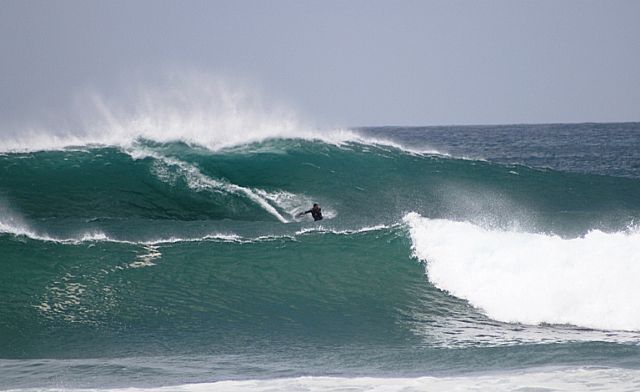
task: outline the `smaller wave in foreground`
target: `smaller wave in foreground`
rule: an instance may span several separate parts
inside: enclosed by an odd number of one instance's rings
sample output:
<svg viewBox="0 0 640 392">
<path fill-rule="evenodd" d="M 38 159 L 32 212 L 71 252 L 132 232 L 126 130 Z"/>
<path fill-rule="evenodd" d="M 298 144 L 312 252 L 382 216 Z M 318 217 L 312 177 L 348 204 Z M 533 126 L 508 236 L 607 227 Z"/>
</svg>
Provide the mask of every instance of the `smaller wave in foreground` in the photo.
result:
<svg viewBox="0 0 640 392">
<path fill-rule="evenodd" d="M 441 219 L 428 219 L 411 212 L 403 219 L 409 226 L 414 255 L 426 264 L 427 277 L 435 286 L 469 302 L 495 320 L 528 324 L 567 324 L 594 329 L 640 331 L 640 310 L 635 299 L 640 298 L 640 233 L 636 231 L 607 233 L 595 230 L 579 238 L 567 239 L 552 235 L 486 229 L 467 222 L 458 222 Z"/>
<path fill-rule="evenodd" d="M 415 391 L 496 391 L 494 392 L 521 390 L 542 390 L 577 391 L 592 390 L 596 384 L 599 391 L 629 392 L 638 390 L 638 380 L 640 371 L 636 370 L 613 368 L 572 368 L 547 371 L 519 372 L 458 377 L 375 378 L 371 377 L 346 378 L 332 377 L 306 377 L 258 380 L 224 381 L 211 383 L 191 384 L 152 388 L 134 388 L 104 389 L 105 392 L 158 392 L 245 391 L 299 391 L 316 392 L 342 390 L 358 391 L 402 391 L 406 392 Z M 15 389 L 11 392 L 57 392 L 64 389 Z M 63 390 L 76 392 L 95 391 L 95 389 L 65 389 Z"/>
</svg>

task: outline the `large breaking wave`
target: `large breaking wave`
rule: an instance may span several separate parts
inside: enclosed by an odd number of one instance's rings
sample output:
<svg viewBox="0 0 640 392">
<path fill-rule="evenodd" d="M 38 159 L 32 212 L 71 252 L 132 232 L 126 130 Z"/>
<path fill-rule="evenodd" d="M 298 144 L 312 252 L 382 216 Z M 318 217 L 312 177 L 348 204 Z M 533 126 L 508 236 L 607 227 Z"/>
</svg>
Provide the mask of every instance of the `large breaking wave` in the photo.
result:
<svg viewBox="0 0 640 392">
<path fill-rule="evenodd" d="M 0 243 L 5 271 L 0 290 L 6 301 L 0 305 L 0 332 L 13 342 L 0 353 L 8 356 L 82 355 L 92 345 L 103 345 L 107 353 L 145 355 L 161 349 L 141 337 L 164 336 L 170 352 L 233 350 L 252 338 L 280 345 L 313 341 L 319 345 L 361 341 L 449 346 L 508 345 L 526 342 L 580 340 L 634 340 L 640 327 L 640 315 L 633 303 L 640 293 L 638 232 L 628 228 L 640 217 L 640 184 L 634 179 L 571 173 L 451 157 L 424 146 L 418 150 L 355 130 L 320 131 L 304 125 L 288 111 L 232 89 L 218 81 L 187 78 L 162 90 L 138 93 L 127 108 L 93 96 L 87 116 L 74 128 L 16 133 L 0 142 Z M 297 215 L 317 201 L 326 218 L 318 223 Z M 573 326 L 630 332 L 578 332 Z M 411 258 L 411 253 L 426 266 L 427 280 L 420 265 Z"/>
<path fill-rule="evenodd" d="M 111 311 L 121 314 L 140 299 L 115 296 L 128 290 L 108 281 L 115 275 L 155 269 L 177 256 L 170 249 L 176 245 L 190 256 L 204 258 L 187 281 L 206 273 L 209 263 L 216 263 L 216 251 L 238 260 L 269 260 L 287 265 L 307 254 L 341 262 L 335 265 L 324 262 L 319 274 L 351 276 L 336 266 L 353 264 L 353 254 L 376 263 L 376 279 L 389 280 L 386 264 L 391 259 L 411 266 L 409 247 L 426 266 L 428 279 L 414 295 L 420 306 L 404 297 L 398 311 L 387 308 L 391 320 L 409 312 L 418 321 L 407 324 L 408 331 L 442 340 L 442 344 L 454 344 L 429 324 L 479 317 L 478 311 L 500 322 L 532 324 L 565 324 L 609 330 L 640 330 L 640 317 L 631 299 L 637 297 L 638 233 L 627 228 L 638 213 L 638 184 L 631 179 L 565 173 L 404 151 L 398 147 L 354 141 L 336 144 L 298 138 L 269 140 L 215 151 L 179 142 L 165 143 L 141 139 L 128 146 L 13 153 L 2 155 L 0 227 L 6 254 L 23 255 L 13 243 L 25 240 L 33 250 L 50 246 L 33 244 L 30 240 L 59 243 L 58 257 L 95 261 L 96 251 L 113 253 L 117 263 L 88 267 L 81 279 L 51 275 L 47 290 L 29 297 L 29 308 L 56 320 L 106 322 Z M 370 302 L 372 313 L 398 299 L 393 293 L 419 278 L 412 266 L 410 275 L 401 272 L 382 303 Z M 318 224 L 296 215 L 316 200 L 322 205 L 326 219 Z M 260 275 L 255 276 L 258 293 L 248 286 L 242 290 L 250 295 L 272 296 L 285 303 L 287 297 L 260 284 Z M 85 313 L 105 290 L 114 301 L 100 312 Z M 512 331 L 487 342 L 525 341 L 529 338 Z M 365 309 L 360 302 L 339 302 L 332 304 L 368 318 L 353 306 Z M 335 295 L 319 286 L 311 290 L 329 297 Z M 336 285 L 343 296 L 354 283 Z M 380 238 L 387 240 L 375 253 L 370 249 Z M 203 254 L 188 244 L 201 244 L 210 250 Z M 301 300 L 308 294 L 298 293 L 297 307 L 310 307 Z M 453 312 L 447 321 L 428 315 Z M 360 289 L 374 294 L 381 286 L 369 285 Z M 255 309 L 246 308 L 244 318 L 255 318 Z M 198 295 L 218 295 L 202 286 Z M 297 275 L 295 268 L 284 267 L 281 273 Z M 421 301 L 434 295 L 440 305 Z M 357 334 L 358 328 L 344 330 L 347 337 Z M 381 230 L 383 235 L 353 235 Z M 335 241 L 319 240 L 325 235 L 335 235 Z M 432 291 L 431 285 L 446 291 L 445 295 Z M 306 324 L 304 313 L 295 323 Z M 213 307 L 208 310 L 215 313 L 226 307 Z"/>
</svg>

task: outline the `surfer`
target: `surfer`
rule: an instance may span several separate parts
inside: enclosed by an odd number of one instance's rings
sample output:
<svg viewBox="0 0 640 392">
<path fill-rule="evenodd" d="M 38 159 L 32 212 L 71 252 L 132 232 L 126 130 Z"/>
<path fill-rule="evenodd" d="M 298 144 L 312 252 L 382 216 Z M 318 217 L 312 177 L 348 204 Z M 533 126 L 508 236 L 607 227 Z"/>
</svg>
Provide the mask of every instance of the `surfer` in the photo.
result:
<svg viewBox="0 0 640 392">
<path fill-rule="evenodd" d="M 299 213 L 298 216 L 301 216 L 306 214 L 311 213 L 314 220 L 315 221 L 322 220 L 323 218 L 321 211 L 321 209 L 317 203 L 314 203 L 312 209 L 309 210 L 304 212 Z"/>
</svg>

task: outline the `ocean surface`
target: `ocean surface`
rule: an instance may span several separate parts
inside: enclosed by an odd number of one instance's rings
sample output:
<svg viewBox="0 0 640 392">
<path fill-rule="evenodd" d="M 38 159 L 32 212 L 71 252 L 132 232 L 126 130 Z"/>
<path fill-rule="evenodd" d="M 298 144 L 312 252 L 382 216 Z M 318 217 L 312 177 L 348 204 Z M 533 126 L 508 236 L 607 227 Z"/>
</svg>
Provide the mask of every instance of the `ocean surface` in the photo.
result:
<svg viewBox="0 0 640 392">
<path fill-rule="evenodd" d="M 61 139 L 0 141 L 0 390 L 253 391 L 416 391 L 640 391 L 640 123 L 582 124 L 364 128 L 327 132 L 292 132 L 229 137 L 226 144 L 211 144 L 215 137 L 154 137 L 152 132 L 109 144 L 75 137 L 68 143 Z M 313 222 L 310 216 L 296 217 L 315 202 L 321 205 L 325 220 Z"/>
</svg>

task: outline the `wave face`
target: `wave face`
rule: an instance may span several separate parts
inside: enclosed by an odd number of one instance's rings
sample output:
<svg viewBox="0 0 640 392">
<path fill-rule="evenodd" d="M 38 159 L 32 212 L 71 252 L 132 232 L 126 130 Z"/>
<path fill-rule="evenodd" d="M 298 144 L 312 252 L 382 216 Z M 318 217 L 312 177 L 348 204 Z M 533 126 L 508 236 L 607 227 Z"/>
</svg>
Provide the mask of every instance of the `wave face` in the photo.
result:
<svg viewBox="0 0 640 392">
<path fill-rule="evenodd" d="M 410 153 L 396 147 L 349 142 L 338 145 L 303 139 L 285 139 L 251 144 L 216 152 L 180 143 L 159 143 L 142 140 L 127 148 L 104 147 L 87 149 L 4 154 L 0 156 L 2 189 L 2 230 L 16 234 L 26 230 L 54 238 L 81 238 L 79 234 L 99 230 L 118 239 L 135 241 L 167 233 L 157 227 L 149 228 L 149 220 L 159 224 L 170 223 L 170 235 L 189 235 L 189 229 L 176 226 L 197 221 L 210 228 L 226 228 L 224 221 L 286 223 L 296 221 L 295 215 L 315 201 L 321 204 L 332 227 L 353 228 L 359 225 L 395 224 L 410 210 L 433 218 L 471 221 L 504 227 L 517 225 L 527 231 L 552 231 L 559 234 L 584 233 L 594 228 L 610 231 L 624 230 L 637 217 L 639 185 L 636 180 L 614 177 L 585 175 L 451 158 L 439 155 Z"/>
<path fill-rule="evenodd" d="M 639 235 L 635 224 L 640 216 L 640 182 L 633 161 L 623 169 L 567 170 L 568 156 L 546 160 L 543 167 L 534 166 L 528 153 L 505 162 L 506 151 L 476 159 L 483 150 L 458 155 L 450 138 L 437 138 L 429 129 L 401 130 L 352 130 L 340 141 L 307 136 L 253 139 L 216 148 L 192 141 L 139 138 L 122 145 L 93 145 L 8 152 L 0 155 L 0 254 L 4 273 L 0 275 L 0 371 L 8 377 L 5 385 L 17 388 L 47 386 L 52 373 L 60 385 L 83 388 L 95 382 L 104 387 L 150 386 L 234 379 L 312 376 L 423 376 L 546 366 L 603 366 L 639 368 L 640 314 L 635 303 L 640 285 Z M 299 214 L 318 202 L 326 218 L 319 223 Z M 486 131 L 486 145 L 496 146 L 503 133 Z M 626 140 L 637 134 L 637 124 L 622 125 Z M 576 143 L 590 139 L 588 132 L 575 134 Z"/>
</svg>

